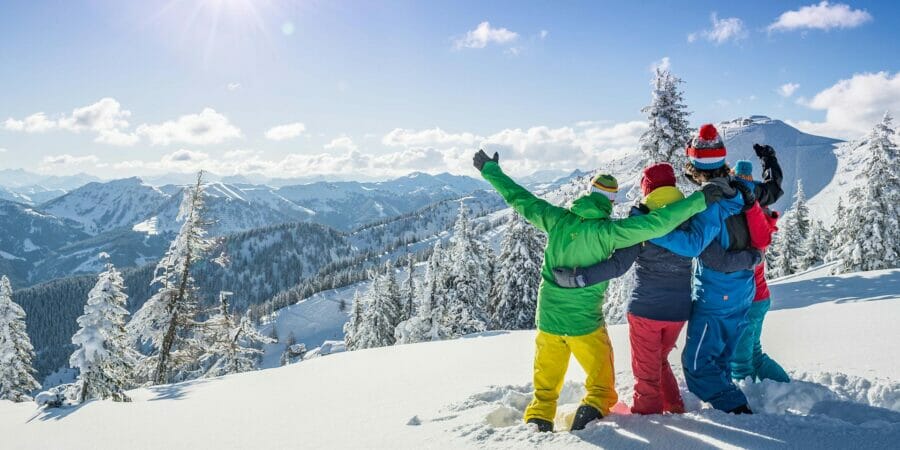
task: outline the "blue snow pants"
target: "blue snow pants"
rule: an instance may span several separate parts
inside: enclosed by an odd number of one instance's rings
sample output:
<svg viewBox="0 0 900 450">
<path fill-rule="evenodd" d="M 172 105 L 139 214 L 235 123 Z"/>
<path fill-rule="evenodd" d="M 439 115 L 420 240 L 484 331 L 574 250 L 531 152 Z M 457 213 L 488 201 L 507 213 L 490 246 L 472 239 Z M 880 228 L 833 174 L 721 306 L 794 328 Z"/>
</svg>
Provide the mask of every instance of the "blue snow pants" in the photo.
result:
<svg viewBox="0 0 900 450">
<path fill-rule="evenodd" d="M 705 309 L 696 302 L 687 328 L 687 341 L 681 357 L 688 390 L 715 408 L 726 412 L 747 404 L 747 398 L 731 379 L 731 361 L 741 336 L 747 324 L 746 319 L 750 306 L 748 298 L 747 302 L 732 308 L 721 308 Z"/>
<path fill-rule="evenodd" d="M 780 382 L 789 382 L 790 378 L 782 367 L 762 351 L 760 340 L 764 318 L 771 305 L 770 298 L 762 301 L 757 301 L 753 303 L 747 316 L 747 325 L 742 334 L 731 363 L 732 379 L 739 380 L 749 377 L 754 381 L 768 379 Z"/>
</svg>

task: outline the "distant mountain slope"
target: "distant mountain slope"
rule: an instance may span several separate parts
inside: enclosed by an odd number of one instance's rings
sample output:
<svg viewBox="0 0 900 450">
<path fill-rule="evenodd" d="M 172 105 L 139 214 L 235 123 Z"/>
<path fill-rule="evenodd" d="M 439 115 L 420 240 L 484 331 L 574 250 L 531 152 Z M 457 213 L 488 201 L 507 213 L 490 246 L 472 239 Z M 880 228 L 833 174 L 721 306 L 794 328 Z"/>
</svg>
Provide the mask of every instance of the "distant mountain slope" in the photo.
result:
<svg viewBox="0 0 900 450">
<path fill-rule="evenodd" d="M 768 144 L 775 148 L 785 176 L 783 187 L 785 194 L 776 204 L 774 209 L 784 211 L 789 208 L 796 189 L 796 181 L 802 179 L 805 193 L 809 199 L 816 196 L 831 182 L 838 170 L 838 158 L 835 151 L 842 141 L 835 139 L 811 135 L 800 131 L 779 120 L 774 120 L 764 116 L 753 116 L 722 123 L 719 126 L 728 150 L 728 162 L 732 164 L 739 159 L 747 159 L 754 163 L 754 177 L 758 179 L 761 175 L 761 168 L 752 147 L 754 143 Z"/>
<path fill-rule="evenodd" d="M 29 282 L 34 262 L 50 257 L 55 254 L 56 249 L 88 237 L 88 235 L 78 229 L 78 224 L 71 221 L 46 214 L 23 204 L 0 200 L 0 261 L 0 273 L 9 275 L 14 284 L 22 285 Z"/>
<path fill-rule="evenodd" d="M 134 224 L 143 220 L 171 197 L 156 188 L 145 184 L 138 178 L 128 178 L 103 183 L 93 182 L 72 191 L 65 195 L 39 206 L 42 210 L 55 216 L 72 220 L 81 224 L 85 232 L 93 235 L 123 227 L 131 228 Z"/>
<path fill-rule="evenodd" d="M 407 176 L 384 182 L 363 183 L 359 182 L 321 182 L 301 185 L 285 186 L 278 189 L 277 193 L 296 204 L 316 212 L 316 216 L 312 220 L 341 230 L 348 231 L 362 225 L 407 213 L 439 201 L 462 196 L 479 189 L 487 188 L 487 184 L 482 181 L 469 177 L 445 174 L 435 175 L 420 173 L 414 173 Z"/>
</svg>

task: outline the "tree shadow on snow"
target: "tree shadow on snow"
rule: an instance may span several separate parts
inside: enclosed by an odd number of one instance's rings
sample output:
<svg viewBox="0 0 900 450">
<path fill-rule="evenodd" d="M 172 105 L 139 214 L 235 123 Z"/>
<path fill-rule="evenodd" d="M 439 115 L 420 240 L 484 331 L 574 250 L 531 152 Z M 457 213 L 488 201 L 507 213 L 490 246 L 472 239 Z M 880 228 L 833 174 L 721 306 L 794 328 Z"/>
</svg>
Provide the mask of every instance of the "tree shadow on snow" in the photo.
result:
<svg viewBox="0 0 900 450">
<path fill-rule="evenodd" d="M 71 406 L 63 406 L 51 408 L 46 408 L 41 410 L 34 416 L 26 422 L 32 422 L 36 418 L 42 421 L 48 421 L 52 420 L 56 421 L 61 420 L 85 406 L 93 402 L 94 400 Z"/>
<path fill-rule="evenodd" d="M 186 398 L 188 390 L 193 387 L 209 382 L 209 380 L 202 379 L 198 380 L 195 380 L 183 382 L 175 384 L 155 386 L 150 387 L 147 389 L 155 394 L 154 398 L 149 399 L 148 401 L 173 400 L 180 400 Z"/>
<path fill-rule="evenodd" d="M 869 278 L 861 276 L 839 277 L 832 276 L 792 282 L 788 281 L 769 286 L 774 300 L 771 306 L 773 310 L 801 308 L 816 304 L 833 302 L 838 304 L 865 301 L 873 301 L 897 298 L 900 293 L 900 272 L 894 271 L 873 278 Z"/>
</svg>

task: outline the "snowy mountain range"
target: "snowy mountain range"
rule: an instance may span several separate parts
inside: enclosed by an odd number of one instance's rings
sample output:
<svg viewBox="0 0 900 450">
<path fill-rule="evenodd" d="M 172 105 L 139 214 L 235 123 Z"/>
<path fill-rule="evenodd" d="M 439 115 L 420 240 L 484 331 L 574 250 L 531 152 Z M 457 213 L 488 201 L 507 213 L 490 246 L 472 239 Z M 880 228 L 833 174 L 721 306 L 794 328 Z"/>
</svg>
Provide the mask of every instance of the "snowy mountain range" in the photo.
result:
<svg viewBox="0 0 900 450">
<path fill-rule="evenodd" d="M 8 238 L 0 238 L 0 261 L 17 287 L 51 279 L 82 273 L 94 273 L 99 266 L 96 256 L 100 251 L 111 255 L 111 261 L 121 267 L 135 266 L 155 261 L 167 247 L 167 242 L 180 226 L 177 217 L 183 187 L 176 185 L 154 186 L 136 177 L 105 182 L 91 181 L 48 201 L 41 203 L 23 193 L 32 188 L 5 188 L 0 191 L 0 200 L 7 204 L 8 212 L 0 222 L 0 229 Z M 341 182 L 275 187 L 242 183 L 210 182 L 206 189 L 207 216 L 214 220 L 209 229 L 211 236 L 225 236 L 256 229 L 298 222 L 318 223 L 346 232 L 370 223 L 389 220 L 447 200 L 461 197 L 488 186 L 484 182 L 467 177 L 446 174 L 434 175 L 417 173 L 381 183 Z M 11 186 L 27 186 L 30 181 L 52 181 L 61 186 L 61 180 L 40 177 L 23 171 L 4 171 L 12 175 L 0 183 Z M 55 233 L 27 238 L 21 231 L 31 229 L 35 220 L 46 222 L 45 228 L 54 227 Z M 22 248 L 23 242 L 29 243 L 28 251 Z"/>
</svg>

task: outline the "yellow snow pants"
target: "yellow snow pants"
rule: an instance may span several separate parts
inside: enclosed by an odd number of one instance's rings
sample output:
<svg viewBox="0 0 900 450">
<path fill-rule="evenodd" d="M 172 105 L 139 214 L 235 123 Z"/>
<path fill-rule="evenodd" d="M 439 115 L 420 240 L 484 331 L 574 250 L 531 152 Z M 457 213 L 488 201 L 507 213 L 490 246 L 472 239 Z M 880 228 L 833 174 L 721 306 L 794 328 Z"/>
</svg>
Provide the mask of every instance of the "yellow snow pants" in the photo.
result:
<svg viewBox="0 0 900 450">
<path fill-rule="evenodd" d="M 601 327 L 590 334 L 579 336 L 562 336 L 538 331 L 536 338 L 536 347 L 534 363 L 534 398 L 525 411 L 524 420 L 536 418 L 553 422 L 556 414 L 557 403 L 564 381 L 570 359 L 572 353 L 586 374 L 586 394 L 581 403 L 597 408 L 604 416 L 608 416 L 610 410 L 618 401 L 615 385 L 613 359 L 611 344 L 605 327 Z"/>
</svg>

